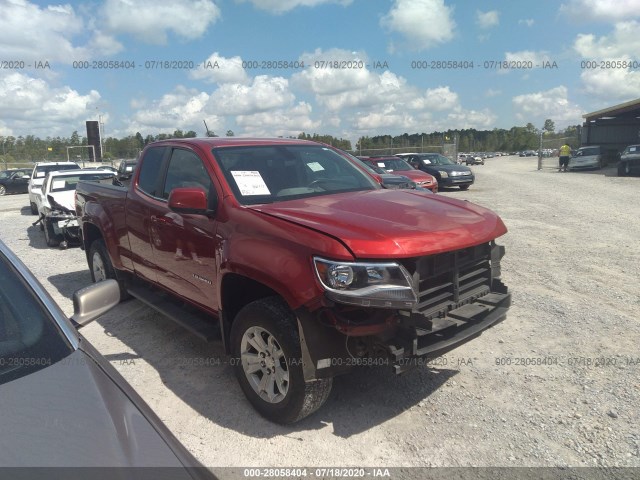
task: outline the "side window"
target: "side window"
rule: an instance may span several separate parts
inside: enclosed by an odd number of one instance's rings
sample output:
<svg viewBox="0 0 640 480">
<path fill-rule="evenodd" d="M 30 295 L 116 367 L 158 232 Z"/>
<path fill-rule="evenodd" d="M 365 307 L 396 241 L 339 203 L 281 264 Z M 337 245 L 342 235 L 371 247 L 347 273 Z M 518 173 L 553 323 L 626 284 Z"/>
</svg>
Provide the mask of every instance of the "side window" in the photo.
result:
<svg viewBox="0 0 640 480">
<path fill-rule="evenodd" d="M 200 158 L 194 153 L 190 151 L 181 149 L 174 149 L 171 158 L 167 172 L 162 197 L 168 199 L 170 193 L 174 188 L 187 187 L 199 187 L 203 189 L 208 197 L 211 186 L 211 180 Z"/>
<path fill-rule="evenodd" d="M 167 147 L 152 147 L 147 150 L 143 158 L 138 179 L 138 187 L 144 192 L 152 196 L 159 196 L 157 191 L 160 178 L 162 174 L 162 161 Z"/>
</svg>

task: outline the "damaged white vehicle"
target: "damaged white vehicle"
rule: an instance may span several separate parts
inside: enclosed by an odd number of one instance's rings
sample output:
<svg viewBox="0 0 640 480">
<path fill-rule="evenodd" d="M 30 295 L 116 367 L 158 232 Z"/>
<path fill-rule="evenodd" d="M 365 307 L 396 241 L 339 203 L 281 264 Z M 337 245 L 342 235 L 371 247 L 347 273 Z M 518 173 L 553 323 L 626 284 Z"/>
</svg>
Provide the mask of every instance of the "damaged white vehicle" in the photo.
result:
<svg viewBox="0 0 640 480">
<path fill-rule="evenodd" d="M 75 192 L 77 183 L 81 180 L 86 181 L 95 181 L 101 183 L 113 184 L 116 177 L 114 172 L 99 170 L 66 170 L 64 171 L 54 171 L 47 173 L 41 188 L 35 191 L 34 198 L 39 218 L 33 225 L 39 224 L 45 235 L 47 245 L 51 247 L 58 246 L 63 249 L 68 247 L 70 243 L 80 244 L 80 235 L 75 210 Z"/>
</svg>

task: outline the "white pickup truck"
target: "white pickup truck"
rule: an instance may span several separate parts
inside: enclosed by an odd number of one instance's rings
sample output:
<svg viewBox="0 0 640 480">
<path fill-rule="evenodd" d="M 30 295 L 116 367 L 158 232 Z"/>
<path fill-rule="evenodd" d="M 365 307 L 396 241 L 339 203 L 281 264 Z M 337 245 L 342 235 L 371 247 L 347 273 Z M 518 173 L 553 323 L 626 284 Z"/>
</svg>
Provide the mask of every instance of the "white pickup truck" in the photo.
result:
<svg viewBox="0 0 640 480">
<path fill-rule="evenodd" d="M 75 211 L 75 191 L 77 183 L 81 180 L 95 181 L 101 183 L 112 184 L 116 177 L 114 172 L 99 170 L 77 170 L 52 171 L 47 174 L 42 185 L 41 189 L 35 189 L 34 199 L 39 218 L 38 222 L 44 232 L 47 245 L 51 247 L 58 246 L 62 248 L 67 248 L 69 242 L 80 242 L 79 231 Z"/>
</svg>

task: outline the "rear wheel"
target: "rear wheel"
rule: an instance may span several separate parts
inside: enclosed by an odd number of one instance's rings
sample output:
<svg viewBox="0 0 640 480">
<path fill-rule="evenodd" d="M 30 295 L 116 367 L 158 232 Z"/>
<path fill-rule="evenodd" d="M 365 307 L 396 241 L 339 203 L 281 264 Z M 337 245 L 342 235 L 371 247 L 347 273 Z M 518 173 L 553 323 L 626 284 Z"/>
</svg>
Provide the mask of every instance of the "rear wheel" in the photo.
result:
<svg viewBox="0 0 640 480">
<path fill-rule="evenodd" d="M 38 214 L 38 210 L 36 204 L 32 202 L 30 204 L 31 213 L 32 215 L 36 215 Z"/>
<path fill-rule="evenodd" d="M 0 196 L 4 196 L 6 193 L 6 187 L 4 185 L 0 185 Z"/>
<path fill-rule="evenodd" d="M 266 418 L 277 423 L 287 424 L 296 422 L 313 413 L 325 403 L 331 390 L 332 378 L 305 382 L 302 368 L 300 340 L 295 316 L 283 300 L 277 297 L 270 297 L 255 301 L 245 306 L 238 314 L 233 323 L 231 333 L 231 348 L 235 362 L 235 373 L 241 387 L 247 398 L 257 411 Z"/>
<path fill-rule="evenodd" d="M 118 282 L 120 289 L 120 295 L 121 301 L 130 297 L 126 290 L 124 283 L 117 277 L 116 272 L 112 264 L 104 243 L 103 239 L 97 239 L 90 245 L 88 260 L 92 281 L 95 283 L 108 279 L 114 279 Z"/>
</svg>

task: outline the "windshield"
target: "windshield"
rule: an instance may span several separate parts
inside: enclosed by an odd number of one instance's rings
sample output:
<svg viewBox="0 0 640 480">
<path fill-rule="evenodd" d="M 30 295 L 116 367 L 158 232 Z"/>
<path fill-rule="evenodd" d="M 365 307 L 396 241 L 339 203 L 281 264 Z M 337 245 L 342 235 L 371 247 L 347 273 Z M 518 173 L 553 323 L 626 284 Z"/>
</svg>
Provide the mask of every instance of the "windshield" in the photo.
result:
<svg viewBox="0 0 640 480">
<path fill-rule="evenodd" d="M 80 169 L 79 165 L 75 164 L 64 164 L 60 165 L 40 165 L 35 167 L 35 173 L 34 177 L 39 178 L 45 178 L 46 174 L 52 171 L 60 171 L 76 169 Z"/>
<path fill-rule="evenodd" d="M 97 181 L 100 183 L 105 183 L 100 181 L 109 180 L 106 183 L 111 183 L 114 176 L 112 172 L 97 172 L 89 174 L 61 175 L 57 175 L 52 178 L 50 192 L 55 192 L 75 190 L 78 182 L 81 181 Z"/>
<path fill-rule="evenodd" d="M 72 353 L 72 349 L 65 339 L 48 312 L 17 272 L 4 256 L 0 255 L 0 384 L 6 383 L 51 365 Z"/>
<path fill-rule="evenodd" d="M 577 152 L 577 156 L 588 156 L 599 155 L 600 153 L 600 148 L 598 147 L 589 147 L 587 148 L 582 148 Z"/>
<path fill-rule="evenodd" d="M 444 156 L 439 154 L 434 154 L 432 155 L 428 155 L 420 156 L 421 160 L 423 160 L 425 164 L 430 165 L 428 164 L 439 165 L 456 165 L 451 160 Z"/>
<path fill-rule="evenodd" d="M 380 167 L 390 171 L 410 171 L 415 169 L 402 159 L 396 158 L 390 159 L 384 158 L 386 159 L 372 159 L 373 163 L 374 162 Z"/>
<path fill-rule="evenodd" d="M 298 198 L 317 196 L 349 191 L 372 190 L 378 188 L 376 182 L 347 159 L 330 148 L 321 146 L 293 145 L 269 145 L 265 146 L 251 146 L 214 148 L 212 152 L 234 194 L 240 203 L 247 205 L 276 202 Z"/>
</svg>

